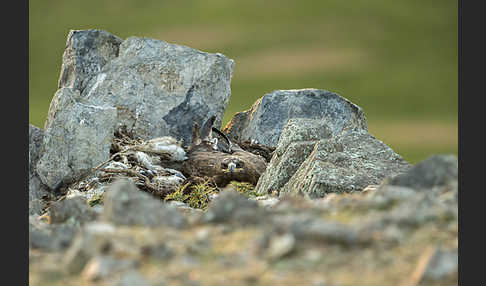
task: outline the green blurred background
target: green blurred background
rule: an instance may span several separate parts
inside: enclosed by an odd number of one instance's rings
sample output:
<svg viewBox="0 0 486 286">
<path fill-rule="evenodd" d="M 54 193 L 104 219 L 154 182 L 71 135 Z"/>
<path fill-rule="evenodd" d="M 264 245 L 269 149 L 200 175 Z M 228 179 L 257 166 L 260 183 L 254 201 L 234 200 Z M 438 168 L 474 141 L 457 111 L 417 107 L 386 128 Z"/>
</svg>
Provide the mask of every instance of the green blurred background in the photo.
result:
<svg viewBox="0 0 486 286">
<path fill-rule="evenodd" d="M 458 136 L 458 14 L 457 0 L 324 0 L 320 1 L 270 0 L 182 0 L 176 1 L 148 0 L 97 0 L 72 1 L 64 0 L 29 0 L 29 122 L 43 129 L 50 102 L 56 90 L 66 38 L 70 29 L 103 29 L 125 39 L 130 36 L 149 37 L 187 46 L 208 52 L 220 52 L 235 61 L 231 98 L 223 120 L 223 127 L 236 112 L 248 109 L 258 98 L 269 92 L 280 89 L 320 88 L 335 92 L 364 108 L 370 133 L 384 142 L 411 163 L 415 163 L 433 154 L 444 153 L 457 154 Z"/>
</svg>

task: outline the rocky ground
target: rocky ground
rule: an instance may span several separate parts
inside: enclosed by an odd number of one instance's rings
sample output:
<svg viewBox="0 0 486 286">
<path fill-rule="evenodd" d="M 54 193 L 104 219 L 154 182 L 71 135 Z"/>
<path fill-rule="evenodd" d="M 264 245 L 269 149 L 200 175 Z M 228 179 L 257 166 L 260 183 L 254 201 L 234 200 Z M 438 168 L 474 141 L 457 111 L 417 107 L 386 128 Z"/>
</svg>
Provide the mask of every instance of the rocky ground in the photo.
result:
<svg viewBox="0 0 486 286">
<path fill-rule="evenodd" d="M 220 192 L 205 211 L 188 207 L 182 203 L 169 205 L 140 191 L 129 181 L 120 181 L 111 186 L 103 203 L 96 208 L 89 207 L 83 200 L 67 199 L 62 201 L 43 218 L 30 217 L 30 282 L 35 285 L 226 285 L 230 282 L 236 285 L 457 285 L 458 222 L 457 217 L 457 179 L 454 175 L 454 157 L 437 156 L 420 163 L 402 178 L 359 192 L 329 195 L 321 199 L 310 200 L 302 197 L 284 197 L 279 199 L 266 196 L 250 196 L 229 188 Z M 434 176 L 426 176 L 434 170 L 441 170 Z"/>
<path fill-rule="evenodd" d="M 361 108 L 335 93 L 316 89 L 277 91 L 265 95 L 247 111 L 236 114 L 223 132 L 247 151 L 259 156 L 266 166 L 256 185 L 235 181 L 219 186 L 207 181 L 196 180 L 182 173 L 181 165 L 188 162 L 192 123 L 202 124 L 213 114 L 219 122 L 230 96 L 229 88 L 234 62 L 220 54 L 210 54 L 156 40 L 133 37 L 123 40 L 102 30 L 71 31 L 68 37 L 58 89 L 53 99 L 44 129 L 29 126 L 29 279 L 31 285 L 228 285 L 440 285 L 458 285 L 458 177 L 457 158 L 452 155 L 434 155 L 412 167 L 390 148 L 368 132 L 365 115 Z M 218 149 L 223 140 L 213 140 L 209 132 L 206 137 L 211 144 L 211 152 L 224 152 Z M 231 171 L 246 172 L 244 164 Z"/>
</svg>

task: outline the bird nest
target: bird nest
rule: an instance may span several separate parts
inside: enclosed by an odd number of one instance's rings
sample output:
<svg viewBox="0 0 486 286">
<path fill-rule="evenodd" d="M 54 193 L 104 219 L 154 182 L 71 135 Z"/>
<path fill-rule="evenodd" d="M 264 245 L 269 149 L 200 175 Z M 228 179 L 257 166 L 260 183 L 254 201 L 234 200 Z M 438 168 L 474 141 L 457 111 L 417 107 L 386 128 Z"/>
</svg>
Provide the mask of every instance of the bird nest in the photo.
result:
<svg viewBox="0 0 486 286">
<path fill-rule="evenodd" d="M 129 179 L 135 183 L 139 189 L 162 199 L 183 201 L 194 207 L 204 208 L 210 200 L 211 194 L 219 191 L 230 183 L 237 190 L 247 194 L 254 194 L 254 188 L 260 176 L 265 169 L 275 148 L 256 143 L 251 141 L 233 142 L 217 129 L 213 127 L 214 116 L 204 123 L 202 130 L 195 122 L 193 133 L 193 142 L 188 146 L 184 146 L 173 137 L 168 136 L 145 140 L 136 136 L 123 125 L 115 131 L 110 150 L 110 158 L 92 169 L 89 173 L 63 188 L 61 199 L 80 195 L 86 198 L 90 205 L 101 203 L 104 191 L 114 181 L 121 178 Z"/>
</svg>

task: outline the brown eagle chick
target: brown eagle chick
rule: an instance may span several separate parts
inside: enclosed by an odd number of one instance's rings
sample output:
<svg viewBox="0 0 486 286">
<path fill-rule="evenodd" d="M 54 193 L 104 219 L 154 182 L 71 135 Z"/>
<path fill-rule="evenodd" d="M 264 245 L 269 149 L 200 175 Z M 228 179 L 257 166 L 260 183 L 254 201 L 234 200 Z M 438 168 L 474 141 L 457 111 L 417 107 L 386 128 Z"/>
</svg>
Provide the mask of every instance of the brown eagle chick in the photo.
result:
<svg viewBox="0 0 486 286">
<path fill-rule="evenodd" d="M 266 168 L 266 160 L 262 157 L 243 150 L 238 146 L 227 139 L 229 144 L 232 148 L 227 152 L 223 152 L 217 148 L 217 142 L 216 138 L 211 138 L 213 133 L 205 129 L 211 128 L 214 130 L 211 123 L 214 122 L 213 116 L 203 125 L 203 129 L 199 131 L 197 123 L 194 124 L 192 143 L 188 150 L 187 155 L 188 159 L 182 164 L 182 172 L 187 178 L 196 177 L 201 177 L 210 179 L 219 187 L 223 187 L 232 181 L 248 182 L 256 186 L 259 178 Z"/>
</svg>

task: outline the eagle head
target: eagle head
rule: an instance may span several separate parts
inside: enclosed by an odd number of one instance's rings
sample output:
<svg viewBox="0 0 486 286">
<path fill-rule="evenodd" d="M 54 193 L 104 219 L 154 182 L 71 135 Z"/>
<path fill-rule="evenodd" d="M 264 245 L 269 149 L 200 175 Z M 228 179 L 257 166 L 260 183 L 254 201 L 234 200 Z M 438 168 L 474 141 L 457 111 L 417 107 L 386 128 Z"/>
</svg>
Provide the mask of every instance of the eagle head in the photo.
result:
<svg viewBox="0 0 486 286">
<path fill-rule="evenodd" d="M 234 173 L 242 171 L 244 166 L 244 162 L 235 157 L 231 157 L 223 160 L 222 159 L 221 166 L 221 170 L 224 172 L 230 173 Z"/>
</svg>

